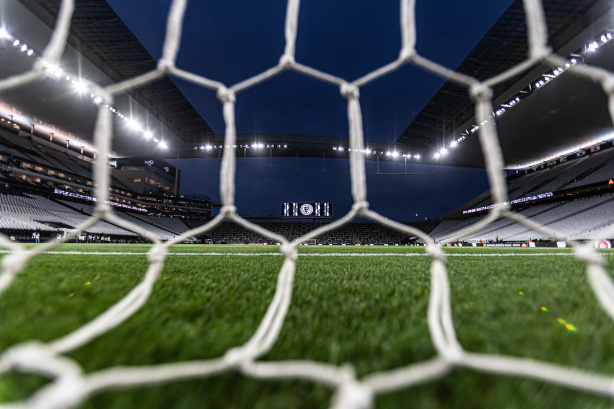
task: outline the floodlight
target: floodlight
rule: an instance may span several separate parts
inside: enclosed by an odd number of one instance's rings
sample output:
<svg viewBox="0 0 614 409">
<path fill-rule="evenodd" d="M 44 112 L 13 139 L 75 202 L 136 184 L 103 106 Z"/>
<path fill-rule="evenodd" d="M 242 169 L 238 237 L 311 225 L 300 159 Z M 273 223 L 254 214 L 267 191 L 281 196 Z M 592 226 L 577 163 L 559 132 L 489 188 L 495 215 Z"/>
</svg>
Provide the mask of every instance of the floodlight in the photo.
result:
<svg viewBox="0 0 614 409">
<path fill-rule="evenodd" d="M 23 44 L 20 49 L 21 52 L 25 52 L 28 48 L 27 44 Z"/>
<path fill-rule="evenodd" d="M 446 148 L 442 148 L 440 152 L 441 152 L 441 155 L 445 155 L 447 153 L 447 149 Z"/>
<path fill-rule="evenodd" d="M 34 51 L 31 49 L 29 49 L 27 53 L 28 56 L 32 56 L 32 55 Z"/>
<path fill-rule="evenodd" d="M 159 142 L 159 140 L 158 139 L 154 137 L 154 139 L 153 137 L 154 142 Z"/>
<path fill-rule="evenodd" d="M 455 140 L 453 140 L 450 145 L 451 148 L 453 148 L 457 146 L 458 142 Z"/>
<path fill-rule="evenodd" d="M 56 65 L 52 64 L 47 67 L 48 72 L 51 74 L 57 76 L 55 77 L 59 77 L 61 76 L 63 72 L 61 68 L 60 68 Z"/>
<path fill-rule="evenodd" d="M 595 41 L 594 41 L 588 45 L 588 50 L 589 52 L 593 52 L 597 50 L 599 47 L 598 43 Z"/>
<path fill-rule="evenodd" d="M 0 30 L 0 39 L 6 39 L 10 38 L 10 36 L 4 27 L 1 27 Z"/>
<path fill-rule="evenodd" d="M 572 58 L 571 61 L 572 64 L 574 64 L 578 61 L 574 58 Z"/>
<path fill-rule="evenodd" d="M 414 155 L 414 158 L 419 159 L 421 158 L 421 155 L 417 154 L 418 155 Z"/>
<path fill-rule="evenodd" d="M 160 141 L 159 146 L 162 149 L 167 149 L 168 146 L 167 145 L 164 141 Z"/>
<path fill-rule="evenodd" d="M 400 155 L 396 152 L 392 152 L 392 156 L 394 157 L 398 157 Z"/>
<path fill-rule="evenodd" d="M 77 92 L 82 93 L 86 91 L 87 89 L 87 85 L 79 81 L 73 81 L 73 83 L 72 83 L 74 87 Z"/>
<path fill-rule="evenodd" d="M 144 135 L 145 138 L 149 140 L 150 139 L 153 137 L 153 133 L 150 131 L 144 131 L 143 135 Z M 202 150 L 202 147 L 201 148 Z"/>
<path fill-rule="evenodd" d="M 20 43 L 19 39 L 15 39 L 13 43 L 13 46 L 18 46 Z"/>
<path fill-rule="evenodd" d="M 438 152 L 436 152 L 434 156 L 436 159 L 440 157 L 440 153 Z"/>
<path fill-rule="evenodd" d="M 340 151 L 344 151 L 344 148 L 343 147 L 339 147 L 338 150 Z"/>
<path fill-rule="evenodd" d="M 206 145 L 205 149 L 206 148 L 208 150 L 210 150 L 214 148 L 210 145 Z"/>
<path fill-rule="evenodd" d="M 604 43 L 608 41 L 608 40 L 606 36 L 607 35 L 601 35 L 601 38 L 600 38 L 603 44 Z"/>
<path fill-rule="evenodd" d="M 132 119 L 128 119 L 128 124 L 129 128 L 135 130 L 139 130 L 140 128 L 140 127 L 139 123 L 135 120 L 131 118 Z"/>
</svg>

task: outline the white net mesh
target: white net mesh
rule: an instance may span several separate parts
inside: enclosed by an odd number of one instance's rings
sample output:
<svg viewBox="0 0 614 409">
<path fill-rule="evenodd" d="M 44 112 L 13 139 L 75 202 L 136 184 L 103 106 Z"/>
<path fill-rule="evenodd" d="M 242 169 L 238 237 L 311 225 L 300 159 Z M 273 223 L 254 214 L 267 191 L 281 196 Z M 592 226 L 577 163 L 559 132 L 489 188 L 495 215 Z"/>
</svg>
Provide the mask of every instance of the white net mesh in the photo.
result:
<svg viewBox="0 0 614 409">
<path fill-rule="evenodd" d="M 53 380 L 22 403 L 27 407 L 46 408 L 75 407 L 92 395 L 105 390 L 133 387 L 191 378 L 203 378 L 230 371 L 241 371 L 245 376 L 262 379 L 301 379 L 321 384 L 337 390 L 331 406 L 335 408 L 367 408 L 372 406 L 375 395 L 405 388 L 444 376 L 454 368 L 466 368 L 488 373 L 537 379 L 571 388 L 608 396 L 614 395 L 614 377 L 602 375 L 534 360 L 466 352 L 456 337 L 451 312 L 450 289 L 445 265 L 446 255 L 430 237 L 419 230 L 388 219 L 369 209 L 366 199 L 366 183 L 363 151 L 364 143 L 359 91 L 361 87 L 407 64 L 413 64 L 435 75 L 450 79 L 466 88 L 475 103 L 477 122 L 486 124 L 479 129 L 479 137 L 486 162 L 493 203 L 507 202 L 502 157 L 495 129 L 489 118 L 492 111 L 492 87 L 539 63 L 557 67 L 566 63 L 548 48 L 546 21 L 541 0 L 525 0 L 530 55 L 525 61 L 501 74 L 482 82 L 444 67 L 417 54 L 415 49 L 416 39 L 415 0 L 401 0 L 402 47 L 398 59 L 352 82 L 298 63 L 294 58 L 300 0 L 288 0 L 285 27 L 286 46 L 278 65 L 230 87 L 214 80 L 181 70 L 175 64 L 180 43 L 187 0 L 174 0 L 168 18 L 163 53 L 156 70 L 126 81 L 103 88 L 88 84 L 107 104 L 111 104 L 115 95 L 143 85 L 167 74 L 216 91 L 222 103 L 226 128 L 224 146 L 235 145 L 235 101 L 239 93 L 288 69 L 338 87 L 347 104 L 349 126 L 351 179 L 354 206 L 343 218 L 315 230 L 292 242 L 238 216 L 235 207 L 235 151 L 225 148 L 221 168 L 221 199 L 223 206 L 218 216 L 203 226 L 165 243 L 138 226 L 118 217 L 105 201 L 109 199 L 109 168 L 103 159 L 108 156 L 112 135 L 112 112 L 100 108 L 95 131 L 95 145 L 99 155 L 94 170 L 97 202 L 95 215 L 60 240 L 39 246 L 30 251 L 0 234 L 0 244 L 12 252 L 3 258 L 0 279 L 0 293 L 7 289 L 29 260 L 72 238 L 102 219 L 148 238 L 154 245 L 148 255 L 149 266 L 143 280 L 122 299 L 95 319 L 75 331 L 48 343 L 28 341 L 11 347 L 0 354 L 0 374 L 12 371 L 41 374 Z M 279 334 L 292 300 L 292 291 L 298 245 L 350 222 L 357 215 L 424 240 L 431 259 L 431 290 L 427 317 L 431 338 L 438 354 L 432 359 L 357 379 L 351 369 L 324 363 L 306 361 L 264 362 L 258 360 L 271 349 Z M 245 344 L 231 349 L 218 359 L 141 367 L 120 367 L 84 374 L 79 364 L 65 355 L 122 323 L 140 309 L 147 300 L 160 273 L 169 248 L 189 237 L 207 232 L 221 223 L 225 218 L 261 235 L 280 242 L 284 259 L 274 296 L 255 333 Z M 0 92 L 34 81 L 43 75 L 43 61 L 49 64 L 58 63 L 65 47 L 75 0 L 63 0 L 55 29 L 43 56 L 29 72 L 0 81 Z M 585 263 L 590 284 L 604 310 L 614 319 L 614 287 L 604 269 L 604 259 L 589 245 L 571 241 L 576 257 Z M 475 232 L 499 218 L 508 218 L 546 236 L 553 236 L 555 232 L 511 211 L 509 206 L 500 205 L 491 209 L 487 217 L 455 234 L 459 238 Z M 575 74 L 600 83 L 608 96 L 610 113 L 614 119 L 614 74 L 596 67 L 574 66 L 570 70 Z"/>
</svg>

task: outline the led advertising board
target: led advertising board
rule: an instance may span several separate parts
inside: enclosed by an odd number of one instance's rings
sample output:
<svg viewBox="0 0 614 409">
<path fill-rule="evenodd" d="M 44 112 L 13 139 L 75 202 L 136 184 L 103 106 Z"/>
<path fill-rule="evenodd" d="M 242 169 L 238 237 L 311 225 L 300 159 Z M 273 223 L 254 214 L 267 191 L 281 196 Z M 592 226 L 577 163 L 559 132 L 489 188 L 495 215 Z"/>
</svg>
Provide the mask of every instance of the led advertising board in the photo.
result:
<svg viewBox="0 0 614 409">
<path fill-rule="evenodd" d="M 304 217 L 302 218 L 332 217 L 332 203 L 282 203 L 281 215 L 284 217 Z"/>
</svg>

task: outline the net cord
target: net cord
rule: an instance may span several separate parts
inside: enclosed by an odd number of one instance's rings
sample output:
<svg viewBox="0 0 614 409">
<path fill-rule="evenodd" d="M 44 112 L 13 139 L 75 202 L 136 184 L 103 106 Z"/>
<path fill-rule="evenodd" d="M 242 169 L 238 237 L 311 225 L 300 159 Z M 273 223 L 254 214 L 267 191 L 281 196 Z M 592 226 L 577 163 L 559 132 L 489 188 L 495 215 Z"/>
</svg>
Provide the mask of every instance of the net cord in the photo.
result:
<svg viewBox="0 0 614 409">
<path fill-rule="evenodd" d="M 105 103 L 112 103 L 113 96 L 152 82 L 166 73 L 215 91 L 221 101 L 226 128 L 220 176 L 220 194 L 223 206 L 219 215 L 204 225 L 165 243 L 139 226 L 119 218 L 108 204 L 110 173 L 106 160 L 112 142 L 112 114 L 104 108 L 99 109 L 94 135 L 98 156 L 94 169 L 96 205 L 94 215 L 60 240 L 47 243 L 27 252 L 24 246 L 0 234 L 0 246 L 12 252 L 3 258 L 0 279 L 0 295 L 8 289 L 29 260 L 72 238 L 103 219 L 146 237 L 154 244 L 148 255 L 149 265 L 143 279 L 124 297 L 99 316 L 70 334 L 47 343 L 26 340 L 0 353 L 0 374 L 15 371 L 40 374 L 53 380 L 21 403 L 18 407 L 51 409 L 76 407 L 90 396 L 107 390 L 131 388 L 187 379 L 208 377 L 235 370 L 257 379 L 304 379 L 336 390 L 330 407 L 349 409 L 371 408 L 377 395 L 440 379 L 458 366 L 486 373 L 531 378 L 601 395 L 614 396 L 614 377 L 527 359 L 465 352 L 455 334 L 445 253 L 427 233 L 388 219 L 368 208 L 364 160 L 364 140 L 360 102 L 360 88 L 396 70 L 405 64 L 412 64 L 432 74 L 455 82 L 465 87 L 475 104 L 478 121 L 482 123 L 478 135 L 485 159 L 492 197 L 501 203 L 507 199 L 502 156 L 497 134 L 491 120 L 493 86 L 531 68 L 540 61 L 557 67 L 564 59 L 553 54 L 548 44 L 545 14 L 540 0 L 524 0 L 529 50 L 527 60 L 496 76 L 481 82 L 420 56 L 415 49 L 417 38 L 415 0 L 400 0 L 401 49 L 397 59 L 351 82 L 295 61 L 300 0 L 288 0 L 284 31 L 286 43 L 278 65 L 229 87 L 220 82 L 176 67 L 187 0 L 174 0 L 169 11 L 162 56 L 155 70 L 99 90 Z M 437 355 L 429 360 L 411 363 L 396 369 L 366 375 L 358 381 L 351 366 L 339 367 L 325 363 L 302 361 L 267 362 L 258 360 L 272 348 L 280 333 L 291 303 L 299 244 L 347 224 L 358 215 L 405 233 L 415 235 L 426 243 L 431 262 L 431 294 L 426 318 Z M 230 349 L 224 356 L 208 360 L 135 367 L 115 367 L 84 375 L 77 361 L 62 355 L 81 347 L 117 326 L 140 310 L 147 301 L 160 274 L 169 248 L 187 238 L 213 229 L 226 219 L 281 243 L 284 262 L 278 277 L 275 293 L 263 318 L 253 336 L 243 345 Z M 235 105 L 238 94 L 279 74 L 288 69 L 337 87 L 346 100 L 349 127 L 351 192 L 355 204 L 345 216 L 292 241 L 239 217 L 235 204 L 235 152 L 230 148 L 236 142 Z M 0 81 L 0 92 L 36 81 L 44 72 L 45 64 L 58 63 L 65 48 L 75 4 L 73 0 L 62 0 L 57 22 L 42 61 L 27 72 Z M 590 285 L 603 308 L 614 320 L 614 285 L 605 271 L 603 258 L 590 246 L 571 241 L 576 257 L 585 263 Z M 459 231 L 458 236 L 471 234 L 500 218 L 507 218 L 530 229 L 550 235 L 556 232 L 510 211 L 507 206 L 496 206 L 482 221 Z M 596 67 L 574 66 L 570 72 L 600 83 L 608 97 L 610 114 L 614 120 L 614 74 Z M 0 408 L 17 407 L 6 403 Z"/>
</svg>

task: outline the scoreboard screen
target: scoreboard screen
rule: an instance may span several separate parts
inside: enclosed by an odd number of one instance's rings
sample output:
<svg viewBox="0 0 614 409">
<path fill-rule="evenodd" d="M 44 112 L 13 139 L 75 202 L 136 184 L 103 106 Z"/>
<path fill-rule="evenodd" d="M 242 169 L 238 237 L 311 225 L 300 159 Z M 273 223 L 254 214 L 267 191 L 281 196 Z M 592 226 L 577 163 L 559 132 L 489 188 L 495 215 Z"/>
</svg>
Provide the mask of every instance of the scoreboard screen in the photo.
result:
<svg viewBox="0 0 614 409">
<path fill-rule="evenodd" d="M 332 217 L 332 203 L 282 203 L 282 211 L 281 213 L 283 217 Z"/>
</svg>

